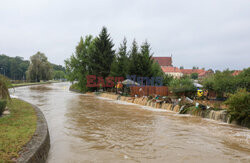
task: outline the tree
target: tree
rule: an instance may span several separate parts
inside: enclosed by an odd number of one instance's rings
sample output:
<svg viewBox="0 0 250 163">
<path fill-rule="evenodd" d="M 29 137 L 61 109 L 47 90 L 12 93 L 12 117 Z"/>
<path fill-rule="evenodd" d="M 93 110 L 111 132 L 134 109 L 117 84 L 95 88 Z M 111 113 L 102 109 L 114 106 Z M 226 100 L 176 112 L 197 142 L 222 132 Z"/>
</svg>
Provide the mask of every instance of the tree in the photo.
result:
<svg viewBox="0 0 250 163">
<path fill-rule="evenodd" d="M 172 80 L 170 83 L 170 88 L 173 92 L 174 93 L 179 96 L 183 95 L 192 97 L 196 91 L 196 87 L 194 86 L 193 82 L 190 78 L 186 77 L 181 77 L 183 78 L 177 79 L 177 78 Z"/>
<path fill-rule="evenodd" d="M 184 67 L 182 66 L 180 66 L 180 69 L 184 69 Z"/>
<path fill-rule="evenodd" d="M 212 90 L 215 91 L 218 97 L 227 97 L 227 94 L 236 92 L 238 88 L 246 88 L 248 84 L 244 82 L 241 82 L 246 84 L 240 84 L 240 77 L 238 76 L 233 76 L 231 71 L 227 70 L 226 70 L 222 72 L 218 71 L 216 71 L 216 73 L 204 79 L 202 83 L 203 83 L 204 88 L 208 90 Z M 244 76 L 242 81 L 244 81 Z"/>
<path fill-rule="evenodd" d="M 153 61 L 151 68 L 151 72 L 153 77 L 162 77 L 166 76 L 163 72 L 159 64 L 158 63 L 158 62 Z"/>
<path fill-rule="evenodd" d="M 65 60 L 66 69 L 67 79 L 72 82 L 74 81 L 78 81 L 77 85 L 77 89 L 78 88 L 83 92 L 87 91 L 87 86 L 86 88 L 87 82 L 86 77 L 89 73 L 89 63 L 90 49 L 92 45 L 93 47 L 93 38 L 91 35 L 87 36 L 86 36 L 84 40 L 81 36 L 80 41 L 76 47 L 75 53 L 70 57 L 70 59 Z"/>
<path fill-rule="evenodd" d="M 209 72 L 214 73 L 213 69 L 209 68 L 211 69 L 208 69 Z"/>
<path fill-rule="evenodd" d="M 125 37 L 123 41 L 120 45 L 117 55 L 115 57 L 111 66 L 111 70 L 110 75 L 113 76 L 118 76 L 126 78 L 126 75 L 128 75 L 128 67 L 129 61 L 127 49 L 127 41 Z"/>
<path fill-rule="evenodd" d="M 27 71 L 27 75 L 29 80 L 33 81 L 40 82 L 40 80 L 50 80 L 52 77 L 52 67 L 50 63 L 48 62 L 47 58 L 44 53 L 38 52 L 36 54 L 30 57 L 31 63 Z"/>
<path fill-rule="evenodd" d="M 21 57 L 11 57 L 4 55 L 0 55 L 0 74 L 2 74 L 11 79 L 16 80 L 22 80 L 26 79 L 26 75 L 25 73 L 27 70 L 29 65 L 29 61 L 25 60 Z"/>
<path fill-rule="evenodd" d="M 106 78 L 110 73 L 111 65 L 115 56 L 115 50 L 113 50 L 114 45 L 111 38 L 107 31 L 107 27 L 103 27 L 102 30 L 99 35 L 96 39 L 94 39 L 92 47 L 88 50 L 90 50 L 89 61 L 89 70 L 92 76 L 93 75 L 100 76 L 104 78 Z"/>
<path fill-rule="evenodd" d="M 58 65 L 51 63 L 52 67 L 54 71 L 61 71 L 66 72 L 65 66 L 64 68 L 62 65 Z"/>
<path fill-rule="evenodd" d="M 129 66 L 129 71 L 130 75 L 135 75 L 139 77 L 148 77 L 157 76 L 160 71 L 161 71 L 160 67 L 155 64 L 152 58 L 151 49 L 149 44 L 147 41 L 142 44 L 140 50 L 140 52 L 138 52 L 138 47 L 136 41 L 134 40 L 132 44 L 132 45 L 129 58 L 130 63 Z"/>
<path fill-rule="evenodd" d="M 140 76 L 142 75 L 141 72 L 138 71 L 139 66 L 140 62 L 140 59 L 138 50 L 138 46 L 136 40 L 133 40 L 131 49 L 129 55 L 129 74 L 132 75 Z"/>
<path fill-rule="evenodd" d="M 65 79 L 65 72 L 60 70 L 55 71 L 53 73 L 53 78 L 56 79 L 54 80 Z"/>
<path fill-rule="evenodd" d="M 235 120 L 242 125 L 250 127 L 250 92 L 248 92 L 244 89 L 240 89 L 242 90 L 238 90 L 235 94 L 231 94 L 230 96 L 225 103 L 226 104 L 229 106 L 228 111 L 231 116 L 231 120 Z"/>
<path fill-rule="evenodd" d="M 192 73 L 191 76 L 192 79 L 198 79 L 198 73 Z"/>
<path fill-rule="evenodd" d="M 150 45 L 146 40 L 141 46 L 140 55 L 139 55 L 141 60 L 140 61 L 140 66 L 138 67 L 140 71 L 141 68 L 141 72 L 142 76 L 146 76 L 151 77 L 155 75 L 156 75 L 156 77 L 158 72 L 155 73 L 157 74 L 153 74 L 152 69 L 154 61 L 152 58 L 152 55 L 150 51 L 151 51 Z M 155 68 L 158 68 L 158 66 L 156 67 L 155 65 Z"/>
<path fill-rule="evenodd" d="M 243 70 L 243 72 L 241 72 L 237 77 L 236 75 L 237 85 L 238 88 L 243 88 L 243 89 L 245 88 L 249 93 L 250 91 L 250 67 L 248 68 Z"/>
</svg>

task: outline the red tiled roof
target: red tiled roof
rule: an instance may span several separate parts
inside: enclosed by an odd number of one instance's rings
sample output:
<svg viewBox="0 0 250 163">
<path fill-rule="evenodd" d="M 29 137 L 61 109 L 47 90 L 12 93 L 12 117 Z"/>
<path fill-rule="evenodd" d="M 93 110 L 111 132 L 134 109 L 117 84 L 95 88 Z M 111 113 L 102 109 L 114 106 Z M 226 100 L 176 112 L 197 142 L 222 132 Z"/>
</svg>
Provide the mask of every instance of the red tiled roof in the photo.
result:
<svg viewBox="0 0 250 163">
<path fill-rule="evenodd" d="M 243 71 L 240 70 L 236 70 L 231 74 L 234 76 L 240 75 L 239 74 Z"/>
<path fill-rule="evenodd" d="M 152 57 L 155 61 L 159 63 L 160 66 L 172 66 L 172 57 Z"/>
<path fill-rule="evenodd" d="M 205 76 L 207 73 L 207 71 L 205 71 L 199 74 L 197 75 L 200 77 Z"/>
<path fill-rule="evenodd" d="M 181 70 L 180 69 L 176 67 L 162 66 L 161 67 L 162 71 L 165 73 L 171 72 L 175 72 L 178 73 L 176 72 L 181 73 Z"/>
<path fill-rule="evenodd" d="M 181 72 L 184 74 L 188 75 L 194 73 L 200 74 L 206 72 L 205 70 L 201 69 L 181 69 Z"/>
</svg>

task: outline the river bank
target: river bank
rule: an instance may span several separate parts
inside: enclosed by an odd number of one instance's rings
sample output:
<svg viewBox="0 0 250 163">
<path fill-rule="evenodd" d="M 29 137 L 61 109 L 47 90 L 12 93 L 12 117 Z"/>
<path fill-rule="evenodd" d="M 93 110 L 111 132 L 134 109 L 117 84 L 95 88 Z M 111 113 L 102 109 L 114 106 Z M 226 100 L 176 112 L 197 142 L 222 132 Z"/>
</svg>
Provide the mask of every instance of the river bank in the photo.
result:
<svg viewBox="0 0 250 163">
<path fill-rule="evenodd" d="M 35 111 L 30 104 L 28 104 L 20 100 L 16 99 L 12 99 L 11 102 L 8 102 L 7 107 L 10 112 L 11 113 L 0 118 L 0 141 L 1 139 L 0 146 L 0 162 L 3 161 L 13 161 L 13 159 L 18 157 L 19 156 L 19 152 L 22 148 L 31 138 L 34 134 L 36 129 L 37 119 Z"/>
<path fill-rule="evenodd" d="M 45 161 L 48 152 L 49 146 L 49 138 L 46 121 L 43 116 L 41 112 L 37 107 L 19 99 L 13 99 L 7 103 L 7 107 L 10 114 L 5 115 L 0 118 L 0 162 L 10 162 L 14 161 L 21 162 L 30 162 Z"/>
<path fill-rule="evenodd" d="M 13 88 L 17 87 L 30 86 L 37 85 L 41 85 L 46 84 L 57 83 L 61 81 L 47 81 L 45 82 L 38 82 L 30 83 L 32 82 L 28 83 L 22 83 L 12 84 L 12 87 L 15 87 Z"/>
</svg>

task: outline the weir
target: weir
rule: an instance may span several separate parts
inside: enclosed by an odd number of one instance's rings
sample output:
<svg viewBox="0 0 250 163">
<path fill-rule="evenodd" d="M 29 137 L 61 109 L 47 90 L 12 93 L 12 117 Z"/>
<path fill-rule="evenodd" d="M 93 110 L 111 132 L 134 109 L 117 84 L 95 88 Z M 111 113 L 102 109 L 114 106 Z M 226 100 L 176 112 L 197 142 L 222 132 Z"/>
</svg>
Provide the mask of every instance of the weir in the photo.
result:
<svg viewBox="0 0 250 163">
<path fill-rule="evenodd" d="M 154 101 L 152 99 L 150 100 L 146 97 L 128 97 L 114 94 L 108 93 L 101 93 L 100 96 L 106 98 L 112 99 L 115 100 L 119 100 L 123 101 L 140 105 L 147 106 L 157 109 L 162 109 L 172 111 L 178 113 L 179 113 L 182 107 L 179 105 L 175 105 L 171 103 L 162 103 Z M 230 118 L 227 113 L 226 110 L 214 111 L 216 110 L 198 110 L 198 109 L 194 111 L 187 111 L 187 115 L 188 114 L 195 116 L 199 116 L 201 117 L 223 122 L 230 123 Z"/>
</svg>

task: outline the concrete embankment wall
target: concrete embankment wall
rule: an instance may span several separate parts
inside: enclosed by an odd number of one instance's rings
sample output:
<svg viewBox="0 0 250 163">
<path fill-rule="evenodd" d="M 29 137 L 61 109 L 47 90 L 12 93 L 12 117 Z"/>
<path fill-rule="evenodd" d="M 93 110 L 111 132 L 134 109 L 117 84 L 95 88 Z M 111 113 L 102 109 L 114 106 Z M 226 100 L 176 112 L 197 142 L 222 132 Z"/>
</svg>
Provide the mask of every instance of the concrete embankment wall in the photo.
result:
<svg viewBox="0 0 250 163">
<path fill-rule="evenodd" d="M 50 138 L 47 123 L 45 118 L 43 114 L 39 108 L 34 105 L 31 104 L 35 110 L 37 115 L 37 127 L 35 132 L 33 136 L 29 142 L 25 145 L 20 153 L 20 156 L 17 160 L 17 162 L 21 162 L 34 163 L 46 162 L 46 161 L 50 147 Z"/>
<path fill-rule="evenodd" d="M 115 100 L 119 100 L 137 104 L 141 105 L 146 106 L 152 107 L 158 109 L 163 109 L 179 113 L 181 108 L 179 105 L 175 105 L 168 103 L 160 103 L 152 100 L 148 100 L 145 96 L 145 98 L 141 97 L 139 98 L 127 97 L 114 94 L 104 93 L 100 94 L 101 97 L 109 98 Z M 217 111 L 211 110 L 199 110 L 195 111 L 190 111 L 186 112 L 186 114 L 190 114 L 196 116 L 200 116 L 204 118 L 213 119 L 213 120 L 222 121 L 228 123 L 229 121 L 229 117 L 226 111 L 224 110 Z"/>
</svg>

